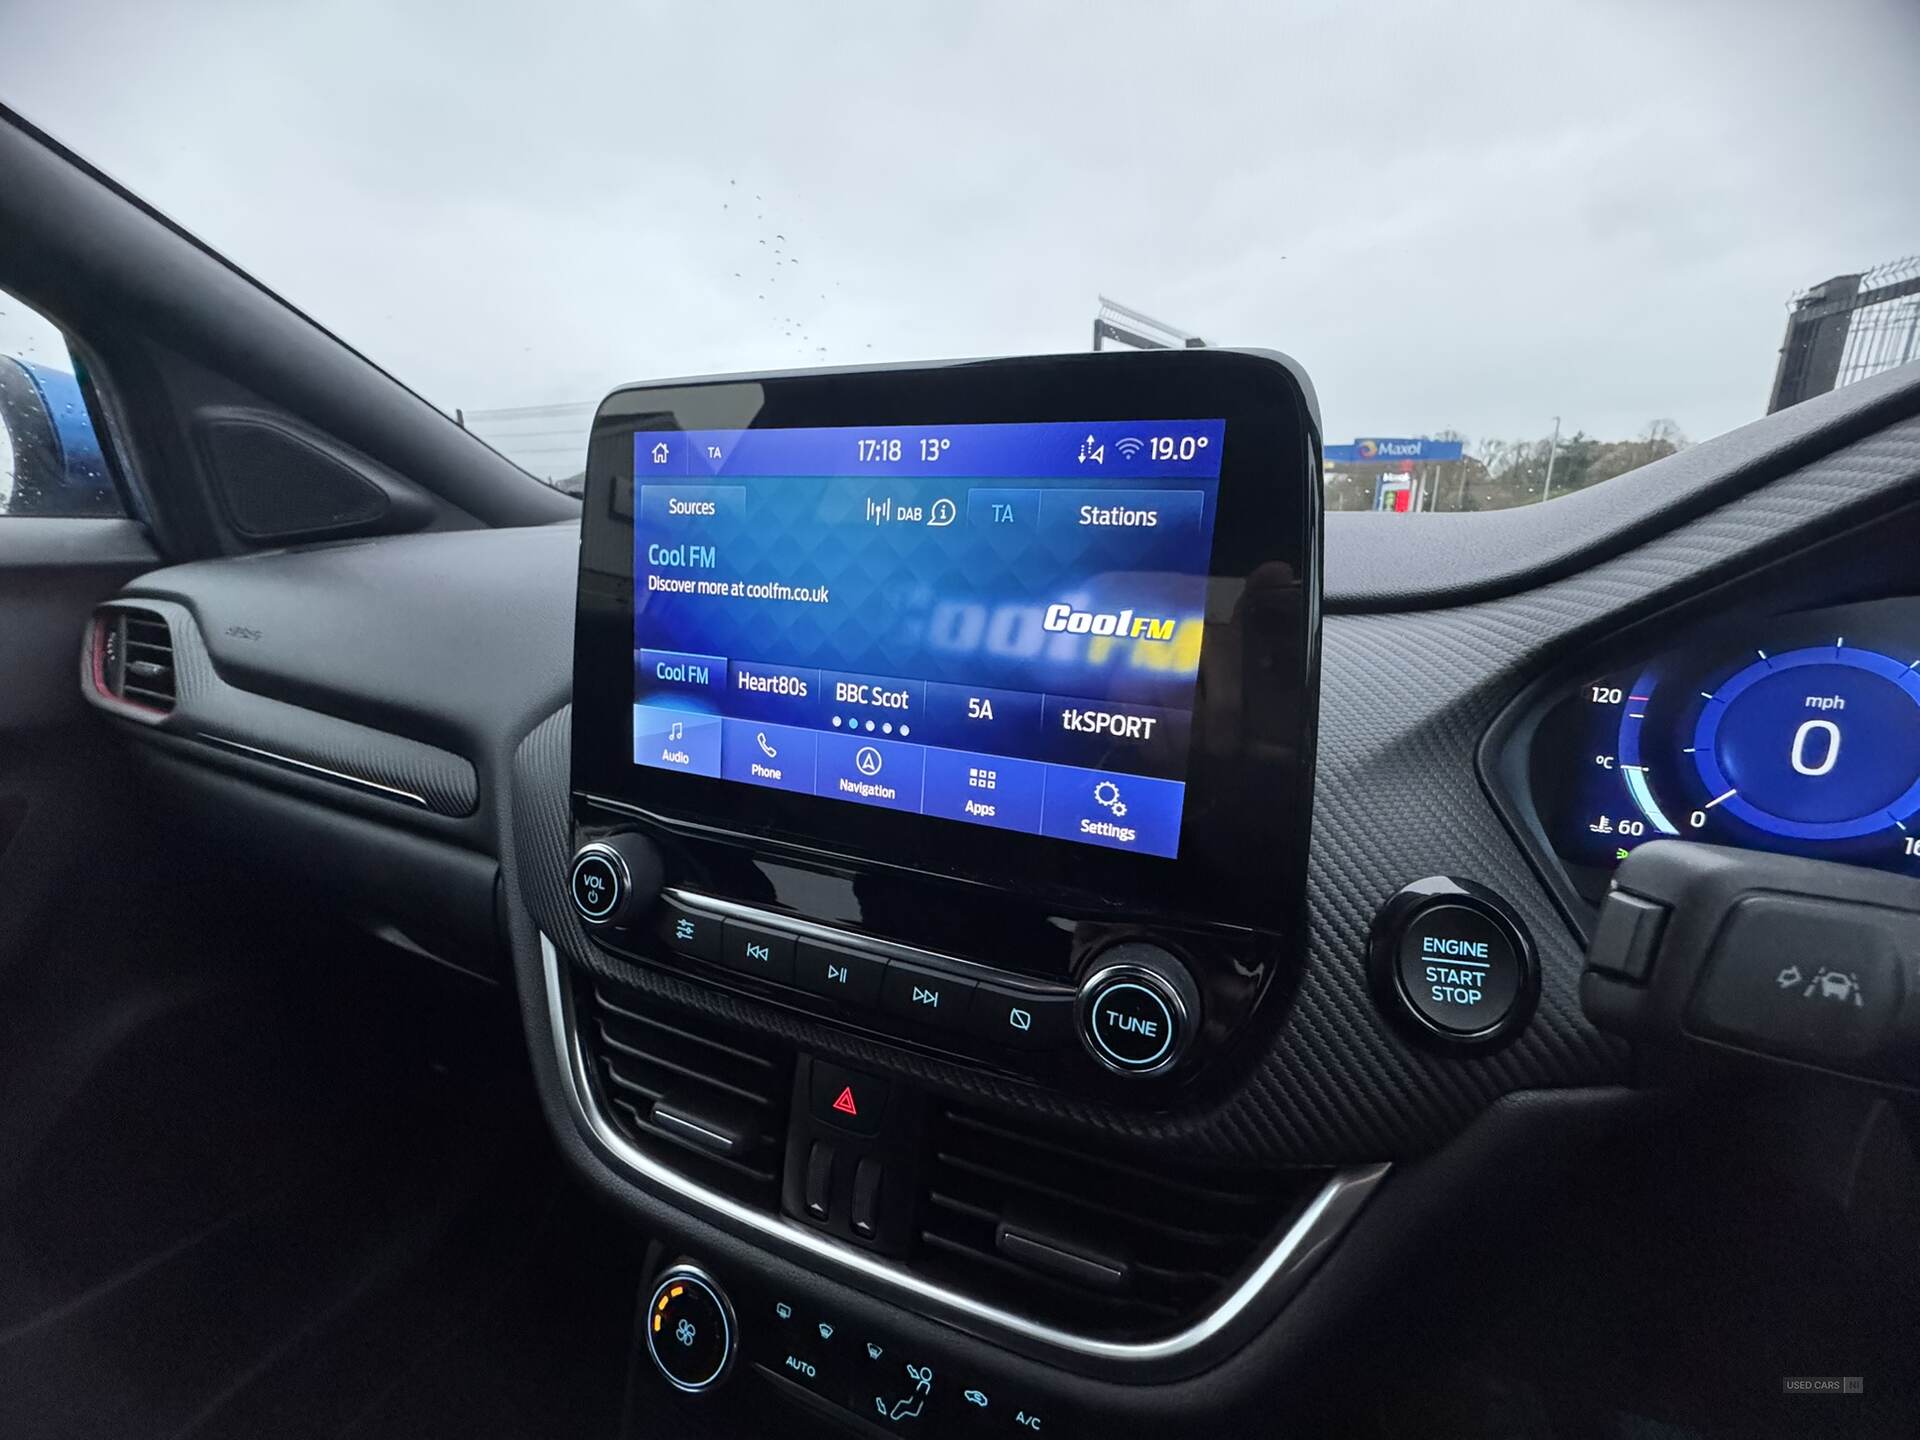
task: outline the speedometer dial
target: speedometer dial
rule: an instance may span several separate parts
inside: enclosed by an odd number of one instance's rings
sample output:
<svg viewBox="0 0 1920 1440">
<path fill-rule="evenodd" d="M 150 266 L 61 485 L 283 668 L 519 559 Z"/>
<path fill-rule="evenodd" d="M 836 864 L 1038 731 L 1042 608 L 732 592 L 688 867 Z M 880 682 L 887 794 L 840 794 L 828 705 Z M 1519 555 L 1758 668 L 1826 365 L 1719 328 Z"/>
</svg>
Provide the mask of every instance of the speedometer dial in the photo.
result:
<svg viewBox="0 0 1920 1440">
<path fill-rule="evenodd" d="M 1769 834 L 1805 840 L 1851 839 L 1903 826 L 1920 806 L 1920 672 L 1886 655 L 1836 642 L 1831 645 L 1760 656 L 1705 698 L 1688 748 L 1712 806 L 1719 806 Z"/>
</svg>

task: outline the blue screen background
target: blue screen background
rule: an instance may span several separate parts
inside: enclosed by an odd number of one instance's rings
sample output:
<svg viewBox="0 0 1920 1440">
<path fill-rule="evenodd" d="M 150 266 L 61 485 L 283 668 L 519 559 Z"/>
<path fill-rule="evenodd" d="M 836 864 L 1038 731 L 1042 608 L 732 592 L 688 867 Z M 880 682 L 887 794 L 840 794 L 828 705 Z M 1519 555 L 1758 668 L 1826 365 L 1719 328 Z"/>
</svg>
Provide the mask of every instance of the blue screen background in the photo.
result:
<svg viewBox="0 0 1920 1440">
<path fill-rule="evenodd" d="M 635 634 L 636 762 L 1152 853 L 1175 853 L 1225 427 L 1217 420 L 848 430 L 725 432 L 636 439 Z M 1145 443 L 1117 444 L 1153 434 L 1187 438 L 1186 456 L 1156 461 Z M 875 704 L 836 701 L 871 680 Z M 930 462 L 918 459 L 927 436 L 942 442 Z M 1063 605 L 1083 634 L 1059 628 Z M 1138 633 L 1083 633 L 1118 623 Z M 929 743 L 953 752 L 924 760 Z"/>
</svg>

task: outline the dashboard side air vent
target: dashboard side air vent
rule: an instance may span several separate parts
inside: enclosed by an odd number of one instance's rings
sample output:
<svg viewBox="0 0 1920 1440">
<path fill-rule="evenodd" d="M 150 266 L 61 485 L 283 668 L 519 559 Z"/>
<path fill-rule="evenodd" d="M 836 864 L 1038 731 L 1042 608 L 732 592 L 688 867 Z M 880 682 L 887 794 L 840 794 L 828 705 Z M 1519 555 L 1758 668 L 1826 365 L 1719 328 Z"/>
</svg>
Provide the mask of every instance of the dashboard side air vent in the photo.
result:
<svg viewBox="0 0 1920 1440">
<path fill-rule="evenodd" d="M 1125 1159 L 1055 1140 L 1019 1122 L 948 1108 L 936 1124 L 915 1269 L 954 1286 L 1084 1332 L 1096 1330 L 1114 1339 L 1141 1338 L 1169 1330 L 1215 1303 L 1323 1187 L 1327 1171 L 1245 1171 Z"/>
<path fill-rule="evenodd" d="M 602 983 L 590 985 L 583 980 L 577 989 L 576 1026 L 602 1111 L 629 1142 L 649 1156 L 741 1201 L 777 1211 L 793 1071 L 793 1055 L 758 1036 Z"/>
<path fill-rule="evenodd" d="M 93 646 L 94 684 L 99 693 L 141 711 L 163 715 L 171 713 L 176 705 L 176 677 L 173 639 L 166 619 L 151 610 L 113 605 L 96 611 Z"/>
</svg>

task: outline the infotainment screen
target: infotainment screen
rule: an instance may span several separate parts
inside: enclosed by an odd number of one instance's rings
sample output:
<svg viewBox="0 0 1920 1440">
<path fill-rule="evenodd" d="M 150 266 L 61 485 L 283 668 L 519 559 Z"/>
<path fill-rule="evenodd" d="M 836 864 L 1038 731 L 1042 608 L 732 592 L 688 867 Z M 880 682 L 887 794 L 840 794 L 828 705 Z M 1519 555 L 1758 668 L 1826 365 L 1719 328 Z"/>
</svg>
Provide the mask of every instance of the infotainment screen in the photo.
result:
<svg viewBox="0 0 1920 1440">
<path fill-rule="evenodd" d="M 1199 352 L 1051 357 L 720 378 L 628 387 L 602 403 L 588 453 L 574 672 L 573 773 L 579 813 L 618 811 L 660 838 L 674 875 L 764 901 L 755 855 L 867 876 L 877 867 L 1026 893 L 1058 914 L 1183 913 L 1249 926 L 1294 924 L 1304 869 L 1317 698 L 1319 438 L 1311 393 L 1295 367 L 1268 354 Z M 883 891 L 860 881 L 861 899 L 837 902 L 865 913 Z"/>
<path fill-rule="evenodd" d="M 1162 856 L 1177 855 L 1225 423 L 1221 419 L 1046 422 L 636 433 L 633 759 L 636 764 L 965 823 Z"/>
</svg>

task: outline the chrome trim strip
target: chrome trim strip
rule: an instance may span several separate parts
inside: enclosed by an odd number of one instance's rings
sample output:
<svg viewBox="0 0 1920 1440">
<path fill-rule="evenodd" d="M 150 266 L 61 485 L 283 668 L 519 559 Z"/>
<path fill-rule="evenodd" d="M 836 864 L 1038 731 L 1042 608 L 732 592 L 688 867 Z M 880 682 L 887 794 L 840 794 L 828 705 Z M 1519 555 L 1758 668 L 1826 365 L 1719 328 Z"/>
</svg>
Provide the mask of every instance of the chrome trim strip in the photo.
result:
<svg viewBox="0 0 1920 1440">
<path fill-rule="evenodd" d="M 1153 1341 L 1120 1342 L 1079 1335 L 1022 1316 L 936 1284 L 875 1255 L 853 1249 L 709 1189 L 637 1150 L 609 1123 L 594 1100 L 585 1056 L 574 1033 L 567 987 L 562 983 L 561 958 L 552 940 L 542 931 L 540 941 L 551 1035 L 568 1100 L 576 1120 L 606 1153 L 662 1196 L 755 1237 L 772 1242 L 788 1256 L 822 1262 L 879 1294 L 949 1322 L 977 1328 L 989 1337 L 1073 1359 L 1137 1365 L 1178 1360 L 1216 1339 L 1257 1301 L 1277 1304 L 1292 1295 L 1392 1167 L 1384 1163 L 1340 1169 L 1230 1295 L 1187 1328 Z"/>
<path fill-rule="evenodd" d="M 409 802 L 424 808 L 431 808 L 426 798 L 421 795 L 280 753 L 256 747 L 203 731 L 196 734 L 198 739 L 213 745 L 271 763 L 293 768 Z"/>
</svg>

